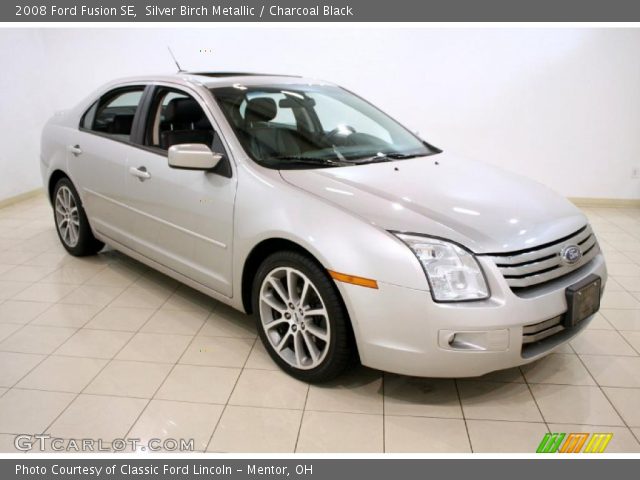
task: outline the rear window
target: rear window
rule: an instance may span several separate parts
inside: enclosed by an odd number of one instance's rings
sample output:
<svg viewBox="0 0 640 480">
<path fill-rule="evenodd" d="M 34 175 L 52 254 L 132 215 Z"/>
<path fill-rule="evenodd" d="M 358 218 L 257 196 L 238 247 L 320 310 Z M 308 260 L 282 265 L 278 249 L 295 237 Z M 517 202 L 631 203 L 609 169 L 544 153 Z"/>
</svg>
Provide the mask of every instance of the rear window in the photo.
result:
<svg viewBox="0 0 640 480">
<path fill-rule="evenodd" d="M 81 121 L 81 128 L 96 132 L 122 140 L 129 141 L 136 112 L 139 107 L 145 86 L 138 86 L 136 87 L 126 87 L 113 90 L 104 95 L 85 112 Z"/>
</svg>

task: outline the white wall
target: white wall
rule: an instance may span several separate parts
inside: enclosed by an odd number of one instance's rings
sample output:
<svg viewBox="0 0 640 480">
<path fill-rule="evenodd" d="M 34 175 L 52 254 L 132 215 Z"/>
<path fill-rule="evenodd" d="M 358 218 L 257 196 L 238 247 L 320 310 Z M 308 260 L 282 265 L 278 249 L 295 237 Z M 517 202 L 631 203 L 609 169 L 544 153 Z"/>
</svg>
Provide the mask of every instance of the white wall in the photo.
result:
<svg viewBox="0 0 640 480">
<path fill-rule="evenodd" d="M 631 168 L 640 164 L 640 29 L 396 29 L 375 27 L 323 28 L 279 28 L 269 27 L 243 28 L 229 26 L 204 29 L 72 29 L 0 30 L 0 108 L 0 199 L 39 187 L 38 155 L 40 127 L 54 110 L 70 106 L 104 82 L 120 76 L 174 71 L 166 46 L 170 45 L 186 70 L 237 70 L 300 74 L 334 81 L 363 95 L 438 146 L 474 159 L 491 162 L 543 182 L 570 197 L 640 198 L 640 180 L 631 179 Z"/>
<path fill-rule="evenodd" d="M 46 80 L 47 71 L 45 49 L 41 38 L 35 31 L 19 30 L 12 31 L 0 30 L 0 125 L 0 200 L 37 188 L 41 185 L 39 173 L 39 133 L 47 117 L 54 109 L 54 99 L 49 98 Z"/>
</svg>

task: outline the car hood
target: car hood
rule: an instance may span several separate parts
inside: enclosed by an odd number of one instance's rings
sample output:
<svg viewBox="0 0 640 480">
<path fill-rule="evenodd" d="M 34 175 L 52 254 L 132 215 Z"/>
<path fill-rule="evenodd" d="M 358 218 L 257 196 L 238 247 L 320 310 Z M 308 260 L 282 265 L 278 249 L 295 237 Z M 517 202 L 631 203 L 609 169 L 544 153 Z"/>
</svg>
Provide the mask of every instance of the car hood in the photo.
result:
<svg viewBox="0 0 640 480">
<path fill-rule="evenodd" d="M 499 253 L 523 250 L 547 243 L 568 235 L 583 227 L 587 222 L 586 218 L 573 204 L 544 185 L 486 164 L 462 159 L 443 153 L 427 157 L 346 167 L 281 171 L 281 176 L 289 183 L 353 213 L 373 224 L 387 230 L 417 233 L 445 238 L 460 243 L 476 253 Z"/>
</svg>

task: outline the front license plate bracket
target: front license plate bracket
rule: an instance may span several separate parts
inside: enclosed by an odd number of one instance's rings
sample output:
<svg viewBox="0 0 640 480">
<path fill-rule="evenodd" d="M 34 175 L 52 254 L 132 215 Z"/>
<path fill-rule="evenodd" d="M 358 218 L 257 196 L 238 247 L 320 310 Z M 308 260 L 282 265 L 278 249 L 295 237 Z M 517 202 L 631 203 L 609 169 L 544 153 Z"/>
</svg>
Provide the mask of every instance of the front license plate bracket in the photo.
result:
<svg viewBox="0 0 640 480">
<path fill-rule="evenodd" d="M 597 312 L 600 308 L 601 288 L 602 280 L 598 275 L 592 274 L 579 282 L 566 288 L 567 312 L 564 319 L 564 324 L 565 328 L 572 328 L 576 326 L 584 320 Z"/>
</svg>

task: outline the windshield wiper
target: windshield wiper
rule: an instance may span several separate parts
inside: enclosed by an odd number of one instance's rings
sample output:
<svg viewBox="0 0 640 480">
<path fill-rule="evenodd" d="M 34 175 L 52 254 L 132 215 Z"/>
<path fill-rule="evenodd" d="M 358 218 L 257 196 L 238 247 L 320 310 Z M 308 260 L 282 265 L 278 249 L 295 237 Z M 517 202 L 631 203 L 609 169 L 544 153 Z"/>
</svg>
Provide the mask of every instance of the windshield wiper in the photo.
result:
<svg viewBox="0 0 640 480">
<path fill-rule="evenodd" d="M 326 158 L 309 157 L 299 156 L 278 156 L 276 157 L 271 157 L 270 160 L 283 160 L 281 165 L 285 168 L 289 166 L 310 166 L 331 167 L 344 166 L 352 163 Z"/>
<path fill-rule="evenodd" d="M 425 155 L 415 154 L 406 154 L 395 152 L 389 152 L 391 153 L 384 154 L 385 157 L 393 159 L 406 159 L 415 158 L 420 156 L 424 156 Z"/>
<path fill-rule="evenodd" d="M 391 152 L 389 153 L 385 153 L 381 155 L 377 155 L 370 157 L 357 160 L 354 160 L 353 163 L 360 164 L 375 163 L 382 162 L 386 162 L 394 160 L 405 159 L 410 159 L 426 155 L 421 154 L 405 154 L 397 152 Z"/>
</svg>

